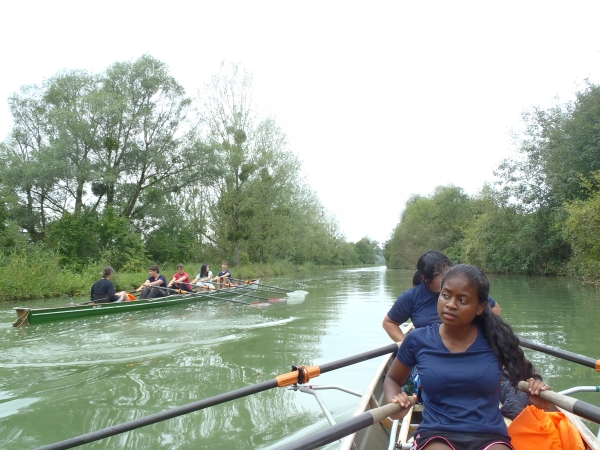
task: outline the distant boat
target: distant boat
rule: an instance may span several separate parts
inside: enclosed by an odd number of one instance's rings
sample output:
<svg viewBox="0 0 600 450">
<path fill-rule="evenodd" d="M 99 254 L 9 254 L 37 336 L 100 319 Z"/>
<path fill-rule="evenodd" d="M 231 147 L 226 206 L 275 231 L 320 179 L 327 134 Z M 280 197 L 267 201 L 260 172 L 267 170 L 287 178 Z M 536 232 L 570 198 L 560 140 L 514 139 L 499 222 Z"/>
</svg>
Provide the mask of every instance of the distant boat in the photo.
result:
<svg viewBox="0 0 600 450">
<path fill-rule="evenodd" d="M 231 286 L 207 291 L 177 293 L 164 297 L 149 299 L 119 302 L 103 303 L 92 303 L 41 308 L 13 307 L 17 315 L 17 321 L 12 325 L 16 327 L 29 324 L 34 325 L 76 318 L 150 309 L 214 299 L 219 299 L 232 301 L 233 298 L 258 290 L 259 279 L 255 280 L 247 280 Z"/>
</svg>

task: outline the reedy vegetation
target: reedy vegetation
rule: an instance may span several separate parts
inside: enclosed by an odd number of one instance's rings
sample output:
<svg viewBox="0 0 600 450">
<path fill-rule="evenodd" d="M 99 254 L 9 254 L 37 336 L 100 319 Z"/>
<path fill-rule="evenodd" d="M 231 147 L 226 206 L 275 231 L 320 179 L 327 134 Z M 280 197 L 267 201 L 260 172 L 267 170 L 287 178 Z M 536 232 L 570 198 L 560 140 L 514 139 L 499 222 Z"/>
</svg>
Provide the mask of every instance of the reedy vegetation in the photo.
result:
<svg viewBox="0 0 600 450">
<path fill-rule="evenodd" d="M 384 255 L 390 268 L 413 268 L 418 255 L 431 248 L 446 252 L 454 261 L 473 264 L 491 272 L 564 275 L 570 275 L 600 286 L 600 87 L 589 82 L 573 101 L 546 109 L 533 108 L 523 114 L 523 131 L 515 134 L 515 156 L 502 162 L 496 172 L 498 182 L 484 185 L 478 194 L 468 197 L 461 188 L 452 185 L 435 188 L 430 196 L 414 196 L 408 202 L 390 240 L 385 243 Z"/>
<path fill-rule="evenodd" d="M 14 126 L 0 148 L 4 164 L 0 169 L 0 264 L 5 275 L 7 268 L 17 264 L 28 280 L 37 279 L 36 265 L 42 260 L 50 271 L 90 282 L 105 263 L 124 273 L 145 273 L 149 262 L 173 265 L 181 261 L 206 262 L 217 268 L 222 259 L 249 267 L 289 267 L 295 265 L 350 265 L 375 263 L 378 244 L 366 238 L 355 244 L 346 241 L 335 219 L 324 208 L 302 177 L 301 164 L 287 146 L 285 134 L 271 118 L 259 118 L 252 102 L 252 80 L 250 74 L 235 64 L 224 64 L 195 100 L 187 97 L 183 88 L 169 73 L 167 65 L 146 54 L 134 62 L 117 62 L 98 75 L 79 70 L 61 72 L 37 85 L 25 86 L 8 99 Z M 35 292 L 24 286 L 11 295 L 0 289 L 5 298 L 26 298 L 59 293 L 55 288 Z M 61 294 L 87 291 L 90 286 L 72 288 L 63 280 Z M 86 275 L 93 266 L 92 276 Z"/>
</svg>

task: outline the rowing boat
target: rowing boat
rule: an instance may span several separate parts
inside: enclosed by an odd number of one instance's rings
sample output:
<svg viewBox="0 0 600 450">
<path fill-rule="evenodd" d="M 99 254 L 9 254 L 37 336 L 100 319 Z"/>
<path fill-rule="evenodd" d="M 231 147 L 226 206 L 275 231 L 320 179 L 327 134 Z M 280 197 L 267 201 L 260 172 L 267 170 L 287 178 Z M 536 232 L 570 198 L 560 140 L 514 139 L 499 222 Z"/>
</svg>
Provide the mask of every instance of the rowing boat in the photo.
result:
<svg viewBox="0 0 600 450">
<path fill-rule="evenodd" d="M 422 417 L 423 405 L 414 405 L 401 421 L 393 421 L 387 417 L 380 422 L 346 437 L 340 443 L 338 450 L 362 449 L 410 449 L 412 445 L 412 436 L 416 430 Z M 355 411 L 353 417 L 357 416 L 365 412 L 386 404 L 383 391 L 383 383 L 386 375 L 395 357 L 394 353 L 382 361 L 369 385 L 363 394 Z M 600 450 L 600 441 L 578 416 L 559 408 L 579 431 L 587 450 Z M 569 393 L 578 392 L 577 388 L 571 388 Z M 506 419 L 507 424 L 510 430 L 510 420 Z"/>
<path fill-rule="evenodd" d="M 12 325 L 16 327 L 29 324 L 34 325 L 50 322 L 84 317 L 143 310 L 190 303 L 212 299 L 230 299 L 258 289 L 259 279 L 246 281 L 229 287 L 206 291 L 187 293 L 177 293 L 164 297 L 114 303 L 94 303 L 69 305 L 54 307 L 39 308 L 13 307 L 17 315 L 17 321 Z"/>
</svg>

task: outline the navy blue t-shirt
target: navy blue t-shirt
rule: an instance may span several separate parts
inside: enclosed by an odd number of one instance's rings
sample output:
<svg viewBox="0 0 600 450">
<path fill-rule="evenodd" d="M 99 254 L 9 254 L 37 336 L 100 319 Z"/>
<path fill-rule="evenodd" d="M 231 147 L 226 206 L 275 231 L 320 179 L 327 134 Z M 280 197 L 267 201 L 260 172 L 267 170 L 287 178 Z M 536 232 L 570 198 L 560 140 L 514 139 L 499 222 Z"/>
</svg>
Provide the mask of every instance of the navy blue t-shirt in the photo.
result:
<svg viewBox="0 0 600 450">
<path fill-rule="evenodd" d="M 437 311 L 437 307 L 439 292 L 432 292 L 423 282 L 401 294 L 387 314 L 390 320 L 396 323 L 401 324 L 411 319 L 415 328 L 418 328 L 441 322 Z M 491 297 L 487 300 L 491 309 L 497 304 Z"/>
<path fill-rule="evenodd" d="M 397 357 L 400 362 L 409 367 L 418 366 L 422 390 L 421 395 L 424 404 L 423 419 L 418 430 L 447 431 L 469 433 L 487 433 L 508 436 L 507 429 L 499 408 L 501 372 L 500 362 L 491 349 L 481 329 L 478 329 L 478 335 L 475 341 L 465 352 L 451 353 L 444 344 L 439 333 L 440 324 L 434 324 L 409 332 L 398 351 Z"/>
<path fill-rule="evenodd" d="M 147 279 L 150 283 L 160 280 L 162 281 L 162 284 L 157 285 L 159 286 L 153 286 L 163 288 L 167 286 L 167 281 L 165 276 L 161 274 L 159 274 L 158 277 L 155 278 L 151 276 Z"/>
</svg>

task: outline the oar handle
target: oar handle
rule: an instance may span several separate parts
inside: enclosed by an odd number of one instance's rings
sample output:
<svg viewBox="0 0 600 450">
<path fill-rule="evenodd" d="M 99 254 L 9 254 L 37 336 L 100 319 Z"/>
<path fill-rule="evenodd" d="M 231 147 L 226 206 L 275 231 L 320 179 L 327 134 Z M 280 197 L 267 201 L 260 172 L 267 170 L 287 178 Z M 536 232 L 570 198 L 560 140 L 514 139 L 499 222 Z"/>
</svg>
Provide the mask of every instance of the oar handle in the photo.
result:
<svg viewBox="0 0 600 450">
<path fill-rule="evenodd" d="M 352 418 L 346 421 L 335 424 L 328 428 L 278 448 L 278 450 L 308 450 L 318 448 L 333 442 L 379 422 L 390 415 L 399 412 L 403 409 L 398 403 L 390 403 L 384 406 L 367 411 Z M 409 396 L 410 406 L 415 405 L 415 398 Z"/>
<path fill-rule="evenodd" d="M 600 407 L 595 406 L 577 399 L 572 398 L 552 391 L 540 391 L 539 397 L 567 411 L 592 421 L 596 423 L 600 423 Z M 525 381 L 520 381 L 518 384 L 518 389 L 526 393 L 529 393 L 529 384 Z"/>
</svg>

